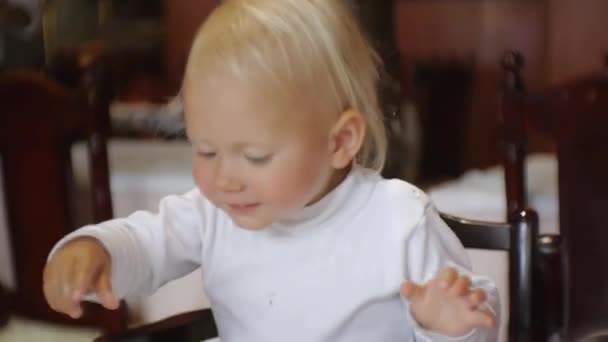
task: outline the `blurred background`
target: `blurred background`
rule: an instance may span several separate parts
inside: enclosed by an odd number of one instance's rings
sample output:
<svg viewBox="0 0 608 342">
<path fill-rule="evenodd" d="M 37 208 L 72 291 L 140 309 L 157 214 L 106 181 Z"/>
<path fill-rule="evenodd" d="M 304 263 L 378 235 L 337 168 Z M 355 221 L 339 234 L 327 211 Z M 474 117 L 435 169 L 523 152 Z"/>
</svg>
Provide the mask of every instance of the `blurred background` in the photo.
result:
<svg viewBox="0 0 608 342">
<path fill-rule="evenodd" d="M 25 340 L 90 340 L 99 330 L 149 322 L 207 305 L 198 272 L 168 285 L 150 298 L 132 300 L 118 313 L 100 312 L 81 322 L 67 322 L 53 315 L 42 300 L 40 274 L 44 259 L 53 243 L 72 229 L 86 223 L 127 214 L 138 209 L 154 210 L 159 199 L 167 194 L 184 192 L 194 186 L 190 176 L 190 148 L 184 138 L 181 106 L 172 99 L 178 93 L 191 39 L 219 0 L 0 0 L 0 100 L 5 105 L 0 115 L 4 196 L 0 196 L 0 288 L 0 320 L 9 323 L 0 329 L 0 341 Z M 480 169 L 489 170 L 490 195 L 502 198 L 502 183 L 495 167 L 501 160 L 501 139 L 497 116 L 502 73 L 500 61 L 506 50 L 519 50 L 526 58 L 525 77 L 531 87 L 545 87 L 597 69 L 608 46 L 608 0 L 384 0 L 348 0 L 386 64 L 378 89 L 390 134 L 390 151 L 385 176 L 405 179 L 432 193 L 433 187 L 463 179 Z M 537 178 L 555 180 L 555 166 L 542 158 Z M 540 137 L 529 142 L 533 152 L 553 152 L 554 145 Z M 502 203 L 480 215 L 502 220 L 504 213 Z M 546 191 L 556 202 L 554 185 L 549 180 Z"/>
</svg>

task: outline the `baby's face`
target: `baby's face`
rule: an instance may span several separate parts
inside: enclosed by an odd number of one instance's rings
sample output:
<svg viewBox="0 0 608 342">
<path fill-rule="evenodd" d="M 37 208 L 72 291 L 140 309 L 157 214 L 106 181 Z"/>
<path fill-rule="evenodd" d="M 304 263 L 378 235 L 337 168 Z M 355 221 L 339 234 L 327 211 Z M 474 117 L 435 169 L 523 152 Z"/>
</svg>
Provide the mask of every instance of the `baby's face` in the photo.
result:
<svg viewBox="0 0 608 342">
<path fill-rule="evenodd" d="M 223 209 L 239 226 L 249 229 L 262 229 L 293 214 L 318 198 L 325 190 L 334 171 L 330 164 L 330 149 L 329 139 L 331 126 L 328 120 L 317 114 L 295 109 L 302 106 L 279 104 L 268 97 L 264 98 L 245 85 L 234 82 L 219 82 L 210 87 L 188 81 L 184 86 L 184 100 L 188 136 L 194 148 L 194 177 L 197 185 L 204 195 L 218 207 Z"/>
</svg>

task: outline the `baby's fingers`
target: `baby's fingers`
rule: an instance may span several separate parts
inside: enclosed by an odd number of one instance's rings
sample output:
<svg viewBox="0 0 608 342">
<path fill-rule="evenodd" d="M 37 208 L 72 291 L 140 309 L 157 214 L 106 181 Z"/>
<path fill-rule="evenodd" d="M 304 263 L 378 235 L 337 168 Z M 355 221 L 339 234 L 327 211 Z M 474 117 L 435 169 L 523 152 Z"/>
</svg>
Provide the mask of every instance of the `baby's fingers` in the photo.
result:
<svg viewBox="0 0 608 342">
<path fill-rule="evenodd" d="M 459 276 L 452 284 L 450 288 L 449 289 L 449 293 L 455 296 L 463 296 L 470 292 L 471 282 L 470 278 L 466 276 Z"/>
<path fill-rule="evenodd" d="M 120 303 L 114 294 L 111 287 L 110 273 L 108 269 L 102 271 L 97 280 L 95 287 L 99 298 L 103 306 L 108 309 L 114 310 L 118 308 Z"/>
<path fill-rule="evenodd" d="M 486 297 L 485 293 L 483 289 L 472 289 L 468 296 L 469 304 L 471 308 L 476 308 L 480 305 L 485 302 L 486 298 Z"/>
<path fill-rule="evenodd" d="M 90 290 L 93 284 L 95 274 L 98 273 L 97 267 L 87 262 L 81 262 L 77 263 L 73 270 L 73 274 L 71 280 L 72 287 L 71 288 L 69 294 L 71 298 L 77 301 L 81 301 L 83 296 Z"/>
<path fill-rule="evenodd" d="M 423 286 L 421 286 L 409 281 L 405 281 L 401 286 L 400 291 L 401 295 L 405 298 L 409 300 L 410 302 L 414 302 L 423 298 L 424 298 L 424 292 L 425 290 Z"/>
<path fill-rule="evenodd" d="M 44 282 L 43 289 L 47 302 L 52 309 L 58 312 L 67 314 L 67 312 L 64 308 L 65 305 L 62 303 L 65 303 L 62 294 L 63 293 L 61 283 L 57 280 L 53 279 Z"/>
<path fill-rule="evenodd" d="M 73 287 L 73 265 L 58 267 L 54 265 L 50 265 L 45 269 L 43 290 L 49 306 L 54 310 L 71 316 L 72 317 L 77 318 L 80 313 L 80 309 L 79 302 L 71 295 Z"/>
<path fill-rule="evenodd" d="M 466 320 L 471 327 L 475 327 L 492 328 L 496 325 L 496 316 L 492 313 L 487 310 L 483 310 L 479 309 L 481 310 L 469 311 L 466 316 Z"/>
<path fill-rule="evenodd" d="M 458 274 L 456 270 L 450 267 L 444 269 L 440 272 L 436 278 L 440 287 L 443 289 L 449 289 L 457 279 L 458 278 Z"/>
<path fill-rule="evenodd" d="M 84 294 L 88 292 L 92 285 L 93 279 L 95 272 L 94 266 L 85 260 L 85 261 L 76 262 L 71 272 L 69 279 L 64 282 L 64 296 L 69 304 L 69 310 L 67 313 L 74 319 L 82 317 L 82 310 L 81 301 Z"/>
</svg>

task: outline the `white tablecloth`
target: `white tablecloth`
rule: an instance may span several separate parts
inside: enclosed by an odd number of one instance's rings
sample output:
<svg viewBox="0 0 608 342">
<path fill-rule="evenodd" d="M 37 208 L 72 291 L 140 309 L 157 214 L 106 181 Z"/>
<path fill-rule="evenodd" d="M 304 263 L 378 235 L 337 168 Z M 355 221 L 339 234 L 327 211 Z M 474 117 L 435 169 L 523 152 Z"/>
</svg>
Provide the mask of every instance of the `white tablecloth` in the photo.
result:
<svg viewBox="0 0 608 342">
<path fill-rule="evenodd" d="M 431 188 L 427 191 L 439 209 L 444 212 L 473 219 L 493 221 L 504 221 L 506 213 L 506 199 L 504 187 L 504 176 L 502 166 L 497 166 L 484 170 L 475 170 L 469 171 L 459 178 Z M 539 213 L 540 233 L 559 233 L 558 210 L 557 167 L 555 156 L 548 154 L 535 154 L 528 156 L 526 169 L 529 205 Z"/>
</svg>

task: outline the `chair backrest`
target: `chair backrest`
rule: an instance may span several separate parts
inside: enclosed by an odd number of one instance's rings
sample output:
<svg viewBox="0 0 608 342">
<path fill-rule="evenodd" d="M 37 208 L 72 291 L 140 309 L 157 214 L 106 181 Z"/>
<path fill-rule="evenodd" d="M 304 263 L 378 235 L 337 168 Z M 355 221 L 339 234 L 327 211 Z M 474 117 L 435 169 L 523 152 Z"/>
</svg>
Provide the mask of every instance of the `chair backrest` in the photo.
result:
<svg viewBox="0 0 608 342">
<path fill-rule="evenodd" d="M 606 136 L 608 129 L 608 56 L 603 70 L 550 88 L 540 92 L 526 92 L 521 76 L 522 58 L 515 53 L 510 53 L 505 60 L 505 87 L 501 112 L 505 130 L 505 145 L 506 149 L 505 172 L 509 213 L 526 206 L 526 186 L 524 170 L 527 134 L 532 131 L 548 135 L 556 142 L 557 150 L 560 236 L 562 241 L 560 248 L 563 276 L 563 290 L 561 294 L 563 302 L 563 339 L 569 341 L 581 340 L 592 337 L 608 336 L 608 272 L 596 266 L 600 262 L 608 259 L 608 229 L 608 216 L 604 212 L 608 203 L 608 161 L 606 154 L 608 147 Z"/>
<path fill-rule="evenodd" d="M 105 137 L 94 129 L 95 123 L 87 109 L 85 97 L 67 90 L 39 73 L 20 71 L 0 75 L 0 97 L 3 107 L 0 117 L 0 151 L 8 225 L 15 272 L 17 289 L 12 295 L 12 311 L 30 318 L 75 324 L 64 316 L 52 312 L 45 302 L 42 292 L 42 270 L 51 247 L 72 228 L 70 210 L 70 147 L 73 142 L 83 139 L 87 140 L 89 146 L 95 220 L 111 219 L 111 208 Z M 79 324 L 98 326 L 107 331 L 120 331 L 126 323 L 124 308 L 117 313 L 104 310 L 93 304 Z"/>
<path fill-rule="evenodd" d="M 534 260 L 536 252 L 535 248 L 538 234 L 538 219 L 536 213 L 531 210 L 524 210 L 514 215 L 509 223 L 492 223 L 465 219 L 441 213 L 442 218 L 455 233 L 466 248 L 508 251 L 509 259 L 508 267 L 509 281 L 509 316 L 508 335 L 510 341 L 537 341 L 535 334 L 536 330 L 533 320 L 533 296 L 535 284 Z"/>
</svg>

